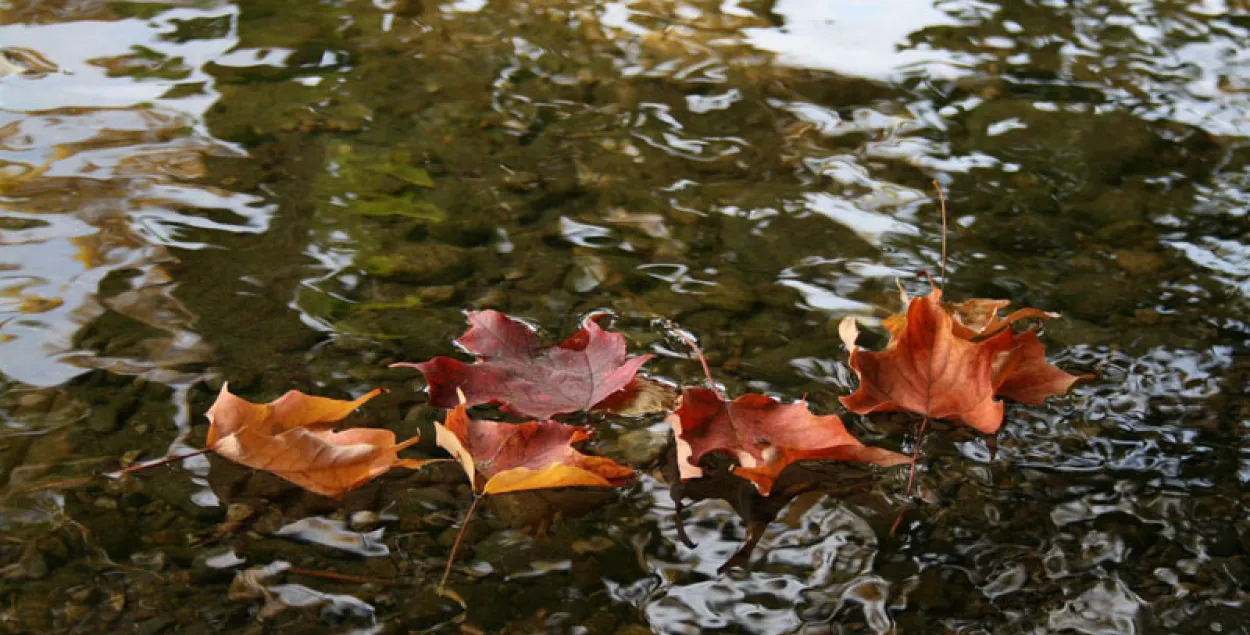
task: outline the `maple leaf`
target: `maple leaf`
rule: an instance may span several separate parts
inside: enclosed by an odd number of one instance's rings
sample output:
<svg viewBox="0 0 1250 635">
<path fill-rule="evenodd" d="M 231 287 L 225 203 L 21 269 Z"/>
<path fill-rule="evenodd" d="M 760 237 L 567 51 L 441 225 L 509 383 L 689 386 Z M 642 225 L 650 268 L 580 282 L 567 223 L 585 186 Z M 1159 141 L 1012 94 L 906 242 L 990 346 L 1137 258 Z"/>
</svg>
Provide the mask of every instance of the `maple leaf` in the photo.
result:
<svg viewBox="0 0 1250 635">
<path fill-rule="evenodd" d="M 468 313 L 470 328 L 456 342 L 478 358 L 472 365 L 449 357 L 437 357 L 421 364 L 399 363 L 391 366 L 416 367 L 425 377 L 430 389 L 430 404 L 448 409 L 460 403 L 457 390 L 463 391 L 466 406 L 496 402 L 515 414 L 544 420 L 556 414 L 589 410 L 629 384 L 650 355 L 627 357 L 624 336 L 601 330 L 594 318 L 586 320 L 582 328 L 556 347 L 541 348 L 537 335 L 525 324 L 493 310 Z"/>
<path fill-rule="evenodd" d="M 1066 393 L 1075 382 L 1092 378 L 1092 375 L 1075 376 L 1057 368 L 1045 360 L 1045 350 L 1037 335 L 1037 329 L 1032 329 L 1020 334 L 1013 334 L 1013 349 L 997 356 L 994 361 L 993 380 L 995 395 L 1030 404 L 1040 404 L 1048 397 Z"/>
<path fill-rule="evenodd" d="M 520 424 L 475 420 L 468 416 L 465 403 L 448 412 L 445 424 L 436 424 L 437 444 L 449 452 L 460 463 L 476 492 L 487 495 L 530 490 L 578 486 L 613 487 L 623 485 L 634 477 L 634 471 L 607 458 L 586 455 L 573 448 L 572 444 L 591 438 L 586 427 L 572 426 L 549 420 L 524 422 Z"/>
<path fill-rule="evenodd" d="M 957 336 L 954 331 L 954 321 L 941 304 L 941 289 L 934 289 L 929 295 L 912 299 L 908 307 L 905 322 L 884 352 L 867 351 L 855 345 L 858 333 L 853 316 L 843 319 L 839 329 L 843 340 L 851 351 L 850 366 L 859 375 L 860 387 L 856 392 L 840 399 L 847 408 L 859 414 L 883 411 L 906 411 L 965 424 L 987 434 L 995 433 L 1001 425 L 1004 409 L 1003 404 L 995 399 L 992 379 L 995 357 L 1014 348 L 1013 336 L 1010 330 L 1003 330 L 983 341 L 974 342 Z"/>
<path fill-rule="evenodd" d="M 930 295 L 910 300 L 906 313 L 890 316 L 883 323 L 892 338 L 883 352 L 865 351 L 854 345 L 859 333 L 854 318 L 844 318 L 839 328 L 843 341 L 851 351 L 851 365 L 860 377 L 860 389 L 841 401 L 859 415 L 879 411 L 901 410 L 967 424 L 989 435 L 1001 428 L 1003 405 L 993 397 L 1004 397 L 1027 403 L 1040 403 L 1047 397 L 1065 393 L 1075 381 L 1088 377 L 1071 375 L 1045 362 L 1044 349 L 1034 329 L 1018 335 L 1009 328 L 1016 321 L 1032 318 L 1053 318 L 1059 315 L 1027 307 L 1000 318 L 999 311 L 1011 304 L 1008 300 L 972 299 L 956 304 L 943 304 L 940 289 L 934 289 Z"/>
<path fill-rule="evenodd" d="M 751 481 L 762 495 L 767 496 L 776 480 L 788 465 L 800 460 L 823 459 L 868 463 L 887 467 L 911 461 L 906 456 L 884 449 L 866 446 L 847 432 L 840 418 L 835 415 L 818 416 L 811 413 L 804 401 L 793 404 L 783 404 L 767 396 L 750 393 L 728 402 L 714 391 L 696 387 L 683 390 L 679 407 L 666 418 L 676 436 L 679 473 L 682 480 L 701 478 L 704 472 L 699 466 L 700 458 L 710 452 L 723 452 L 731 455 L 739 462 L 732 472 Z"/>
<path fill-rule="evenodd" d="M 395 433 L 382 429 L 352 428 L 337 432 L 331 428 L 358 407 L 382 392 L 376 389 L 353 401 L 343 401 L 307 395 L 298 391 L 290 391 L 269 404 L 254 404 L 231 394 L 224 384 L 220 394 L 206 415 L 210 422 L 206 445 L 220 456 L 255 469 L 268 471 L 312 492 L 337 498 L 394 467 L 416 468 L 431 461 L 399 458 L 397 452 L 419 441 L 418 436 L 397 445 Z"/>
</svg>

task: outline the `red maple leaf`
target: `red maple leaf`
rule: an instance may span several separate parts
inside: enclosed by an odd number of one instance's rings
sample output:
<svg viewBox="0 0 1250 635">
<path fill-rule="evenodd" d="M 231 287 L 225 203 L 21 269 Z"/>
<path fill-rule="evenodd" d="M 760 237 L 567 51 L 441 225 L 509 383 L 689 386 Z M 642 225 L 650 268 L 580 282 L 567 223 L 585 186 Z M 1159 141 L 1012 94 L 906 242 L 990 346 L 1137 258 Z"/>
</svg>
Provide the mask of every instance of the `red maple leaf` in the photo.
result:
<svg viewBox="0 0 1250 635">
<path fill-rule="evenodd" d="M 627 357 L 624 335 L 603 331 L 593 318 L 585 320 L 584 327 L 557 346 L 543 348 L 534 332 L 525 324 L 493 310 L 468 313 L 470 329 L 456 341 L 478 359 L 471 365 L 449 357 L 438 357 L 419 364 L 399 363 L 392 366 L 415 367 L 423 373 L 429 385 L 432 405 L 449 409 L 461 403 L 456 390 L 463 391 L 466 406 L 496 402 L 515 414 L 544 419 L 556 414 L 590 410 L 609 396 L 627 386 L 650 355 Z"/>
<path fill-rule="evenodd" d="M 789 464 L 806 459 L 827 459 L 875 464 L 886 467 L 911 461 L 903 455 L 880 448 L 866 446 L 848 433 L 839 417 L 835 415 L 817 416 L 810 412 L 805 402 L 783 404 L 767 396 L 749 393 L 727 403 L 717 392 L 703 388 L 687 388 L 683 391 L 679 407 L 666 418 L 676 436 L 679 472 L 683 480 L 703 477 L 698 459 L 710 452 L 726 452 L 739 462 L 733 473 L 751 481 L 762 495 L 767 496 L 777 478 Z"/>
</svg>

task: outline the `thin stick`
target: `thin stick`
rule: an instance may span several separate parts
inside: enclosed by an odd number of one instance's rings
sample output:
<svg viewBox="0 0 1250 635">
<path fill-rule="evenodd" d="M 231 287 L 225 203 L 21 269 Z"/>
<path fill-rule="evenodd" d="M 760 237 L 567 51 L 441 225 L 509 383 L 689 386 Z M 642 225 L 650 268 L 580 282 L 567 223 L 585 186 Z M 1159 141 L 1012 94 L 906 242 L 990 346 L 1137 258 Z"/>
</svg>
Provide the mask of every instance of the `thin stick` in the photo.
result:
<svg viewBox="0 0 1250 635">
<path fill-rule="evenodd" d="M 91 482 L 94 477 L 99 475 L 61 480 L 34 485 L 24 491 L 28 493 L 46 489 L 57 489 L 75 487 L 86 484 Z"/>
<path fill-rule="evenodd" d="M 891 528 L 890 535 L 894 536 L 901 523 L 904 513 L 908 507 L 913 494 L 913 489 L 916 473 L 916 468 L 923 436 L 927 428 L 929 419 L 926 415 L 921 423 L 913 451 L 907 487 L 905 496 L 906 500 L 901 507 L 895 520 Z"/>
<path fill-rule="evenodd" d="M 452 566 L 469 524 L 477 507 L 484 496 L 479 495 L 475 495 L 474 500 L 467 512 L 464 520 L 454 543 L 443 575 L 438 586 L 438 594 L 441 595 L 451 572 Z"/>
<path fill-rule="evenodd" d="M 677 328 L 673 328 L 673 332 L 689 346 L 694 350 L 702 366 L 705 376 L 712 391 L 722 400 L 724 400 L 723 394 L 721 393 L 710 372 L 709 366 L 703 353 L 698 345 Z"/>
<path fill-rule="evenodd" d="M 942 223 L 940 277 L 944 285 L 948 282 L 946 273 L 947 269 L 947 235 L 948 231 L 946 199 L 942 188 L 937 178 L 932 181 L 938 195 L 940 204 Z"/>
<path fill-rule="evenodd" d="M 360 584 L 368 584 L 395 585 L 399 583 L 394 580 L 357 576 L 329 571 L 314 570 L 299 568 L 288 568 L 285 573 L 294 574 Z"/>
<path fill-rule="evenodd" d="M 117 477 L 122 474 L 140 471 L 187 459 L 213 452 L 213 448 L 207 448 L 186 454 L 170 456 L 152 462 L 131 466 L 114 472 L 104 473 L 102 476 Z"/>
</svg>

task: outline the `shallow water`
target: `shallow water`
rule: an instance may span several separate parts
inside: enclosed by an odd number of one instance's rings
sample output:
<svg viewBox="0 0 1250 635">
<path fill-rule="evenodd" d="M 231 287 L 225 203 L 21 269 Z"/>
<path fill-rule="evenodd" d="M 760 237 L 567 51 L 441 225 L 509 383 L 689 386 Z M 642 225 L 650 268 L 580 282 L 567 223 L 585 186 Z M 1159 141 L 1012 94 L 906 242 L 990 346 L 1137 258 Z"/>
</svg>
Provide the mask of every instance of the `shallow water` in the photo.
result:
<svg viewBox="0 0 1250 635">
<path fill-rule="evenodd" d="M 0 1 L 0 86 L 0 628 L 8 632 L 492 632 L 620 633 L 1246 633 L 1250 440 L 1250 8 L 1241 2 L 670 1 L 79 2 Z M 203 446 L 206 410 L 221 383 L 257 402 L 294 388 L 340 398 L 389 387 L 352 421 L 425 436 L 420 452 L 436 453 L 420 378 L 387 363 L 453 353 L 466 307 L 495 308 L 528 320 L 555 342 L 592 311 L 607 310 L 637 350 L 656 353 L 650 374 L 690 385 L 702 375 L 670 328 L 695 334 L 728 393 L 763 392 L 831 413 L 856 385 L 835 327 L 845 315 L 879 319 L 899 308 L 894 279 L 921 294 L 941 266 L 941 225 L 932 179 L 948 193 L 951 216 L 948 297 L 998 297 L 1063 313 L 1044 332 L 1053 362 L 1100 378 L 1040 407 L 1013 405 L 995 441 L 940 425 L 924 437 L 918 499 L 891 538 L 908 475 L 809 464 L 790 473 L 794 496 L 760 500 L 725 480 L 687 489 L 681 542 L 662 418 L 603 419 L 595 450 L 641 469 L 639 481 L 621 491 L 504 496 L 473 521 L 451 585 L 461 602 L 433 593 L 471 492 L 452 467 L 393 472 L 336 503 L 212 457 L 114 479 L 75 479 Z M 910 452 L 913 418 L 844 416 L 865 442 Z M 325 571 L 368 579 L 365 584 L 316 576 Z"/>
</svg>

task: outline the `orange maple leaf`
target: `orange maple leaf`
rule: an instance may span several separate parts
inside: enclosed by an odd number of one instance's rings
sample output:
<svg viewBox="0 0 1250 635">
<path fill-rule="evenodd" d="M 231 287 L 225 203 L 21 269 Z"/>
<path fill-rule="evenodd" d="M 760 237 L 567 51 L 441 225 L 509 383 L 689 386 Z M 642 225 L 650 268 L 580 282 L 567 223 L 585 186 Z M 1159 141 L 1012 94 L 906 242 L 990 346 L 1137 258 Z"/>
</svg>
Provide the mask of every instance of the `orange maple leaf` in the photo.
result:
<svg viewBox="0 0 1250 635">
<path fill-rule="evenodd" d="M 1021 319 L 1058 317 L 1039 309 L 1025 307 L 1000 318 L 999 312 L 1011 303 L 1005 300 L 972 299 L 956 304 L 942 304 L 940 289 L 934 289 L 929 295 L 910 300 L 906 313 L 890 316 L 883 323 L 892 338 L 883 352 L 866 351 L 854 345 L 859 333 L 853 317 L 842 320 L 839 331 L 851 354 L 850 365 L 862 382 L 858 391 L 840 400 L 855 413 L 902 410 L 968 425 L 990 435 L 1001 427 L 1004 406 L 993 397 L 1005 397 L 1027 403 L 1040 403 L 1044 398 L 1065 393 L 1078 378 L 1047 363 L 1035 329 L 1017 335 L 1009 327 Z"/>
<path fill-rule="evenodd" d="M 1075 382 L 1093 378 L 1092 375 L 1072 375 L 1052 365 L 1045 360 L 1045 350 L 1037 335 L 1037 329 L 1031 329 L 1020 334 L 1012 334 L 1014 347 L 1009 351 L 996 357 L 994 363 L 993 380 L 995 395 L 1030 404 L 1041 404 L 1047 397 L 1065 394 Z"/>
<path fill-rule="evenodd" d="M 220 456 L 255 469 L 268 471 L 312 492 L 337 498 L 394 467 L 417 468 L 431 461 L 399 458 L 397 452 L 418 442 L 418 436 L 397 445 L 395 433 L 382 429 L 353 428 L 337 432 L 331 428 L 358 407 L 383 392 L 378 388 L 351 402 L 307 395 L 298 391 L 290 391 L 269 404 L 255 404 L 233 395 L 224 384 L 220 394 L 206 415 L 210 422 L 206 445 Z"/>
<path fill-rule="evenodd" d="M 969 425 L 987 434 L 997 431 L 1001 425 L 1004 410 L 1001 402 L 994 399 L 992 378 L 994 357 L 1013 348 L 1012 333 L 1006 329 L 983 341 L 975 342 L 958 337 L 954 331 L 954 321 L 941 304 L 941 289 L 935 289 L 930 295 L 910 300 L 905 322 L 886 350 L 878 352 L 867 351 L 855 345 L 858 331 L 853 317 L 845 318 L 840 325 L 840 334 L 851 352 L 850 366 L 859 375 L 860 387 L 856 392 L 840 399 L 847 408 L 859 414 L 883 411 L 906 411 Z"/>
<path fill-rule="evenodd" d="M 587 428 L 562 424 L 552 420 L 532 421 L 516 424 L 472 419 L 467 414 L 465 405 L 461 404 L 449 412 L 445 424 L 436 424 L 437 444 L 449 452 L 460 463 L 476 492 L 487 495 L 528 490 L 578 486 L 613 487 L 624 484 L 634 477 L 634 471 L 607 458 L 586 455 L 573 448 L 572 444 L 591 438 Z"/>
<path fill-rule="evenodd" d="M 682 394 L 679 407 L 666 418 L 676 436 L 679 474 L 683 480 L 702 477 L 703 472 L 698 463 L 701 457 L 710 452 L 724 452 L 736 458 L 738 463 L 732 472 L 751 481 L 762 495 L 767 496 L 776 480 L 789 464 L 806 459 L 827 459 L 875 464 L 886 467 L 911 461 L 907 457 L 891 451 L 865 445 L 847 432 L 840 418 L 835 415 L 818 416 L 811 413 L 804 401 L 793 404 L 783 404 L 766 395 L 748 394 L 728 402 L 715 392 L 704 388 L 686 388 Z"/>
</svg>

